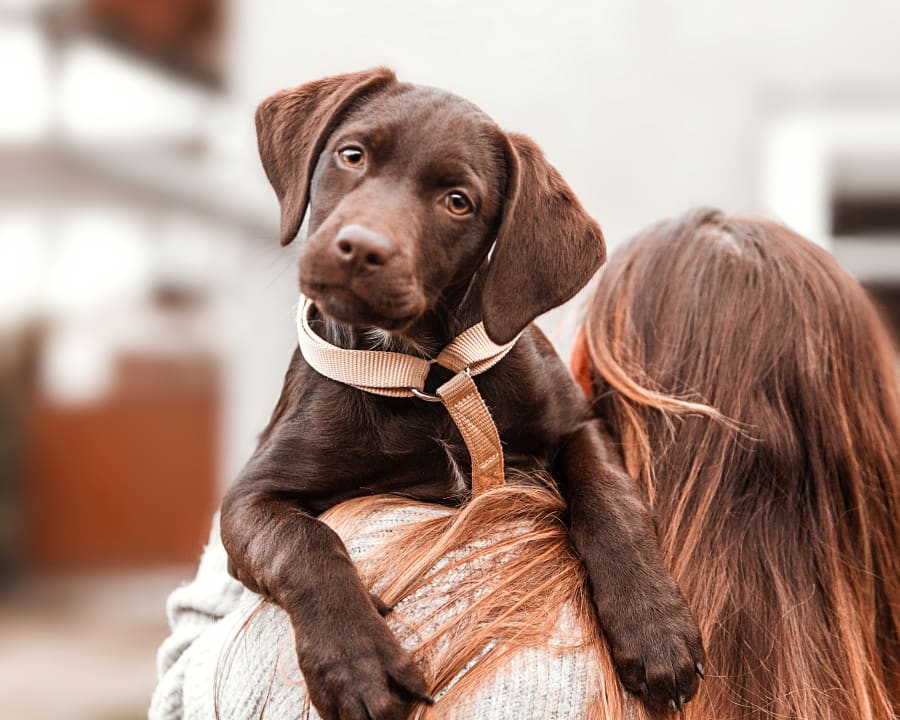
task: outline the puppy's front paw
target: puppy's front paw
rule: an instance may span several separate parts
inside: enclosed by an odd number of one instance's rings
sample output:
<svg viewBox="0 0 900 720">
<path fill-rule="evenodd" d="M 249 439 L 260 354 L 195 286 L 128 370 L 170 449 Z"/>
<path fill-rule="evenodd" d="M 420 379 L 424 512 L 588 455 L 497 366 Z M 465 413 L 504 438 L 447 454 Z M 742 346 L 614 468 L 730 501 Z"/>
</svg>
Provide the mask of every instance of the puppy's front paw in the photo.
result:
<svg viewBox="0 0 900 720">
<path fill-rule="evenodd" d="M 680 710 L 696 693 L 703 675 L 705 655 L 699 630 L 688 609 L 679 596 L 677 600 L 644 607 L 642 613 L 623 612 L 620 616 L 607 620 L 604 627 L 614 663 L 625 688 L 641 697 L 652 710 Z"/>
<path fill-rule="evenodd" d="M 432 702 L 424 676 L 413 660 L 402 648 L 385 624 L 379 619 L 378 623 L 365 623 L 363 627 L 345 628 L 342 636 L 323 638 L 313 647 L 298 644 L 298 656 L 311 702 L 324 720 L 406 720 L 415 704 L 422 702 Z"/>
</svg>

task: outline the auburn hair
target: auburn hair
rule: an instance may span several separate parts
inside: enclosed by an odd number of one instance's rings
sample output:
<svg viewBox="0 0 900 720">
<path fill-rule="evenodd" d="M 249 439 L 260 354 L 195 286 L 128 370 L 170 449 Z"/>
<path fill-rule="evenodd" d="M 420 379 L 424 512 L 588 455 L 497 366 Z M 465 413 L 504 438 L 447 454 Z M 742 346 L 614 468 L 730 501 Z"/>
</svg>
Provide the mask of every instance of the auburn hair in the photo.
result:
<svg viewBox="0 0 900 720">
<path fill-rule="evenodd" d="M 650 228 L 625 246 L 600 272 L 575 358 L 593 393 L 596 415 L 605 419 L 619 444 L 628 470 L 654 508 L 665 559 L 699 622 L 708 651 L 708 674 L 703 690 L 687 708 L 687 717 L 733 719 L 791 718 L 842 720 L 895 718 L 900 700 L 900 395 L 895 356 L 886 332 L 862 288 L 823 249 L 775 222 L 728 217 L 714 210 L 700 210 Z"/>
</svg>

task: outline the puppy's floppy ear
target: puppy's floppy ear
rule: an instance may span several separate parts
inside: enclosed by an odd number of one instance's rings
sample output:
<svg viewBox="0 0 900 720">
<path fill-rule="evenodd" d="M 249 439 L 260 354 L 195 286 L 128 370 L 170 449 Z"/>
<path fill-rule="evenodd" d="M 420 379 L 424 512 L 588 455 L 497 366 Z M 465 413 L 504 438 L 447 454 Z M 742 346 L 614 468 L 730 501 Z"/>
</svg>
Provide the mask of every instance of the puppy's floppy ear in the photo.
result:
<svg viewBox="0 0 900 720">
<path fill-rule="evenodd" d="M 585 285 L 607 256 L 601 229 L 583 208 L 571 189 L 530 138 L 516 134 L 504 134 L 509 172 L 507 197 L 494 251 L 487 270 L 482 294 L 482 316 L 488 336 L 499 345 L 510 341 L 539 315 L 569 299 Z"/>
<path fill-rule="evenodd" d="M 309 187 L 318 158 L 328 139 L 343 115 L 353 104 L 396 82 L 395 74 L 385 67 L 366 71 L 328 77 L 276 93 L 259 105 L 255 117 L 259 151 L 264 169 L 281 205 L 281 245 L 288 245 L 299 231 L 308 204 Z"/>
</svg>

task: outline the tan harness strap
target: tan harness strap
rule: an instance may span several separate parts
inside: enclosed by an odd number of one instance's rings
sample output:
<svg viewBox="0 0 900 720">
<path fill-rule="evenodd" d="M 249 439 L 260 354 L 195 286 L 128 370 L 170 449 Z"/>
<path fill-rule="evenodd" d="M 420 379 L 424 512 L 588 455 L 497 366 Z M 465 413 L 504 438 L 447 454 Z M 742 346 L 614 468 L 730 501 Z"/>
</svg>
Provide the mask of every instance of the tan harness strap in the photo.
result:
<svg viewBox="0 0 900 720">
<path fill-rule="evenodd" d="M 320 374 L 363 391 L 393 397 L 417 397 L 443 403 L 460 431 L 469 452 L 472 466 L 472 489 L 474 494 L 504 483 L 503 454 L 498 432 L 489 411 L 472 378 L 497 364 L 514 346 L 519 337 L 504 345 L 497 345 L 489 339 L 482 323 L 469 328 L 449 343 L 433 361 L 401 353 L 385 351 L 349 350 L 337 347 L 327 342 L 313 331 L 309 323 L 309 316 L 314 304 L 306 298 L 302 298 L 297 318 L 299 347 L 306 362 Z M 436 397 L 424 394 L 424 384 L 431 367 L 435 362 L 457 374 L 438 388 Z"/>
<path fill-rule="evenodd" d="M 505 480 L 503 454 L 498 431 L 486 405 L 470 375 L 465 372 L 460 372 L 437 389 L 437 394 L 441 399 L 458 428 L 465 442 L 470 455 L 472 467 L 472 491 L 475 495 L 503 484 Z"/>
<path fill-rule="evenodd" d="M 518 337 L 508 344 L 501 346 L 495 344 L 488 337 L 482 322 L 468 329 L 452 340 L 438 355 L 435 362 L 446 368 L 458 373 L 468 368 L 471 375 L 477 375 L 492 367 L 502 359 L 517 341 Z"/>
</svg>

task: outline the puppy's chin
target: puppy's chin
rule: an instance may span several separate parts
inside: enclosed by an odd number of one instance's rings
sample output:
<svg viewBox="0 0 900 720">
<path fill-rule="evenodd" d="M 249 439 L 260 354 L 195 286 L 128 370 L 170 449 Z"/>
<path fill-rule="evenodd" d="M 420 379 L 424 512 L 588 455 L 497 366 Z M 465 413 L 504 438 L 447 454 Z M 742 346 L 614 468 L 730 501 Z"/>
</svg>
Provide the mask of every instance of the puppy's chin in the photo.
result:
<svg viewBox="0 0 900 720">
<path fill-rule="evenodd" d="M 394 334 L 401 334 L 413 324 L 424 312 L 424 304 L 410 303 L 385 311 L 348 288 L 336 286 L 301 287 L 302 291 L 324 315 L 341 323 L 357 327 L 376 327 Z"/>
</svg>

